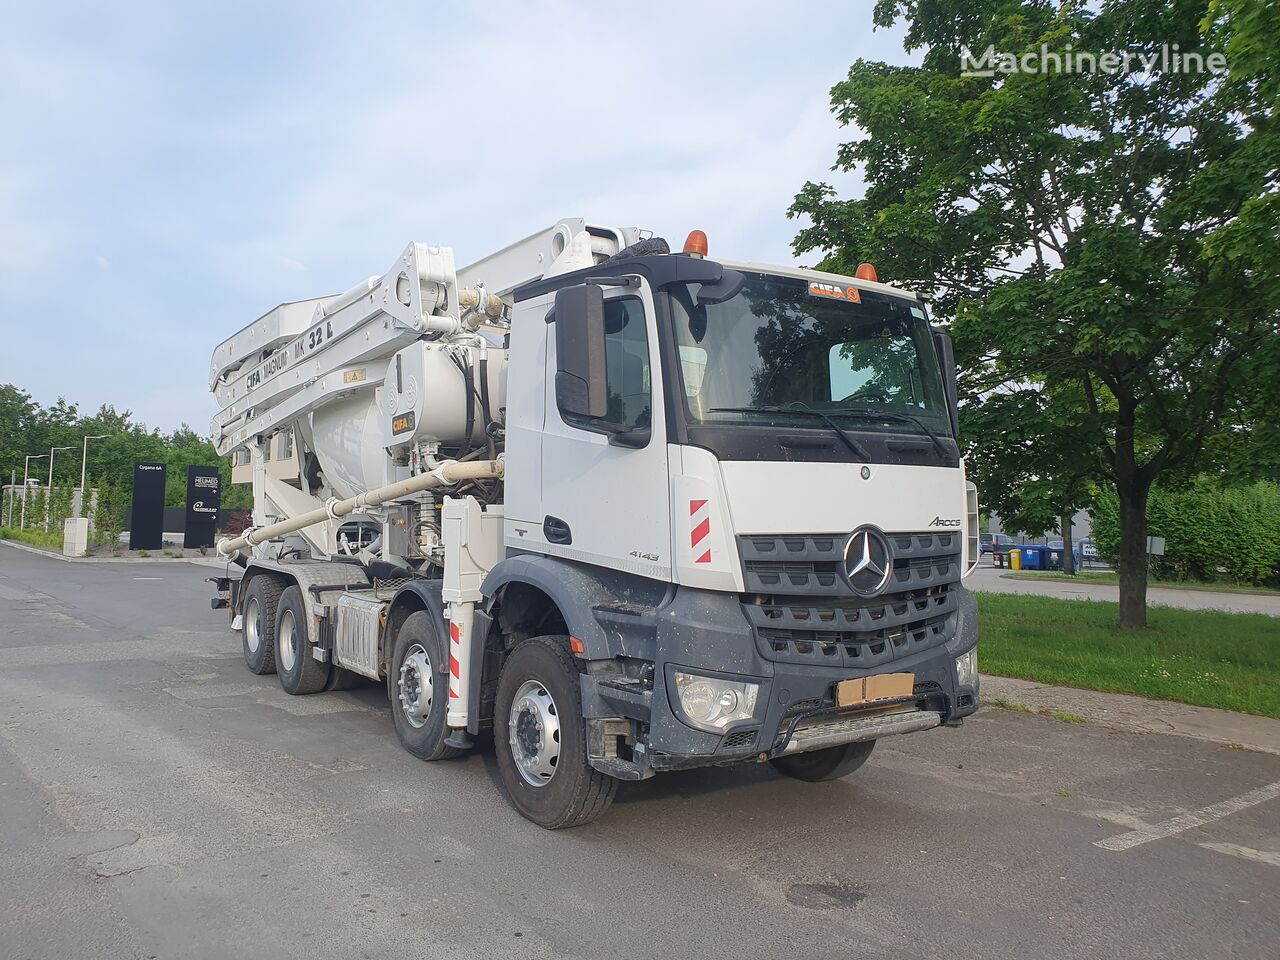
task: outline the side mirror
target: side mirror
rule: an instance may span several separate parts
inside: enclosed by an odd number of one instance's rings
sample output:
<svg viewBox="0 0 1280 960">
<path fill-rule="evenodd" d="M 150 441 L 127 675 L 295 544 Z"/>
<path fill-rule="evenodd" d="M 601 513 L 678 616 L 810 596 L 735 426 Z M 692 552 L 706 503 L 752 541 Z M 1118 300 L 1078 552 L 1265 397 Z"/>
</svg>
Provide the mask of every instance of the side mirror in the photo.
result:
<svg viewBox="0 0 1280 960">
<path fill-rule="evenodd" d="M 697 304 L 716 304 L 725 302 L 738 294 L 745 283 L 746 276 L 737 270 L 725 269 L 718 280 L 702 284 L 697 295 Z"/>
<path fill-rule="evenodd" d="M 564 414 L 590 419 L 600 419 L 608 414 L 603 288 L 595 283 L 561 289 L 556 295 L 553 316 L 556 329 L 557 368 L 555 382 L 557 404 Z"/>
<path fill-rule="evenodd" d="M 958 394 L 958 386 L 953 344 L 948 334 L 935 327 L 932 333 L 944 383 L 953 436 L 959 439 Z"/>
</svg>

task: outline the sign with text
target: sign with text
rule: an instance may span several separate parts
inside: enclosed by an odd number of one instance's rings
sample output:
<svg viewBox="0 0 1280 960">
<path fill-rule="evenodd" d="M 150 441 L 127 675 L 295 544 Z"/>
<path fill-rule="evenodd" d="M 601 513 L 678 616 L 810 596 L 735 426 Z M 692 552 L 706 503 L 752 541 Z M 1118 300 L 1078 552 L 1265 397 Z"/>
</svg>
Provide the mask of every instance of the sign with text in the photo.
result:
<svg viewBox="0 0 1280 960">
<path fill-rule="evenodd" d="M 188 470 L 185 525 L 183 548 L 209 547 L 214 545 L 220 502 L 221 477 L 217 467 L 205 466 L 190 466 Z"/>
<path fill-rule="evenodd" d="M 136 463 L 135 467 L 130 528 L 130 549 L 158 550 L 162 547 L 166 473 L 166 465 L 159 463 Z"/>
</svg>

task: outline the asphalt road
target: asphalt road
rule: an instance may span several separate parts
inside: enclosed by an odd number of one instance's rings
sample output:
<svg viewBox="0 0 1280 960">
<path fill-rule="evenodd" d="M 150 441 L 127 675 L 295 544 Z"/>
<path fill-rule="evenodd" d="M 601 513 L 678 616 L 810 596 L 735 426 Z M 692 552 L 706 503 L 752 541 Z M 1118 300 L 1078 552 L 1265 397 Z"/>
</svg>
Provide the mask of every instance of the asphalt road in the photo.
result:
<svg viewBox="0 0 1280 960">
<path fill-rule="evenodd" d="M 273 677 L 253 678 L 242 666 L 238 642 L 208 605 L 210 569 L 181 563 L 68 564 L 0 546 L 0 953 L 5 958 L 626 957 L 1015 958 L 1275 956 L 1280 919 L 1280 758 L 1164 736 L 1138 736 L 989 708 L 963 726 L 884 742 L 865 768 L 843 782 L 806 786 L 759 766 L 668 775 L 624 788 L 607 818 L 575 831 L 547 833 L 518 818 L 499 795 L 491 753 L 428 766 L 399 750 L 377 688 L 289 699 Z"/>
<path fill-rule="evenodd" d="M 990 566 L 990 559 L 985 557 L 966 582 L 970 589 L 981 592 L 1009 593 L 1048 596 L 1069 599 L 1088 599 L 1118 602 L 1118 585 L 1084 581 L 1072 582 L 1048 579 L 1017 579 L 1006 576 L 1009 570 Z M 1198 610 L 1215 610 L 1244 613 L 1260 613 L 1280 617 L 1280 593 L 1235 593 L 1162 587 L 1148 587 L 1148 601 L 1149 605 Z"/>
</svg>

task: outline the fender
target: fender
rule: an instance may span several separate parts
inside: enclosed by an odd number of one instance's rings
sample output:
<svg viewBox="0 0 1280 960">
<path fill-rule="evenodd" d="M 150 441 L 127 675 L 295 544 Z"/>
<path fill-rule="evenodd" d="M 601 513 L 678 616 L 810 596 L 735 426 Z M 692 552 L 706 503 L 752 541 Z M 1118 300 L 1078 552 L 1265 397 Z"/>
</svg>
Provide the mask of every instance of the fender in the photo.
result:
<svg viewBox="0 0 1280 960">
<path fill-rule="evenodd" d="M 443 580 L 409 580 L 397 590 L 387 608 L 382 656 L 390 685 L 391 679 L 390 660 L 394 652 L 394 640 L 399 628 L 407 617 L 421 607 L 425 607 L 432 619 L 444 632 L 443 639 L 448 650 L 447 624 L 441 595 Z"/>
<path fill-rule="evenodd" d="M 303 602 L 307 615 L 306 633 L 309 643 L 316 644 L 320 639 L 316 628 L 319 606 L 323 601 L 316 596 L 317 588 L 322 592 L 341 590 L 348 585 L 368 585 L 368 579 L 362 566 L 311 560 L 279 561 L 268 557 L 249 560 L 241 578 L 236 597 L 237 607 L 232 611 L 233 615 L 241 613 L 248 584 L 256 576 L 268 574 L 280 577 L 300 587 Z"/>
<path fill-rule="evenodd" d="M 624 657 L 653 660 L 656 642 L 656 620 L 659 609 L 673 598 L 676 589 L 672 584 L 627 573 L 537 554 L 516 554 L 501 561 L 493 567 L 480 588 L 485 599 L 484 610 L 491 617 L 505 587 L 518 583 L 527 584 L 546 594 L 559 609 L 572 636 L 582 641 L 586 660 L 599 660 Z"/>
</svg>

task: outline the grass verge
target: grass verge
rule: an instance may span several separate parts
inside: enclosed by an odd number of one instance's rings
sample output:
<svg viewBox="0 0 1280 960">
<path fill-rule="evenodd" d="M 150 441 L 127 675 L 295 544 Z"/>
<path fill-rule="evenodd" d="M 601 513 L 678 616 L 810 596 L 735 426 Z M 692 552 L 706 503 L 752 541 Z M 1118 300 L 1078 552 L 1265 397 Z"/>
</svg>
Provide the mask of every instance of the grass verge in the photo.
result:
<svg viewBox="0 0 1280 960">
<path fill-rule="evenodd" d="M 1148 586 L 1201 591 L 1229 593 L 1274 595 L 1280 594 L 1280 588 L 1227 583 L 1208 583 L 1193 581 L 1150 580 Z M 1037 580 L 1048 580 L 1062 582 L 1082 582 L 1118 585 L 1118 574 L 1113 572 L 1085 571 L 1072 576 L 1054 572 L 1024 571 L 1008 571 L 1003 576 L 1012 579 Z"/>
<path fill-rule="evenodd" d="M 1051 684 L 1136 695 L 1280 718 L 1280 619 L 1259 614 L 1236 614 L 1157 607 L 1148 609 L 1149 628 L 1141 633 L 1119 629 L 1117 603 L 1003 594 L 976 594 L 980 615 L 980 665 L 983 672 Z"/>
<path fill-rule="evenodd" d="M 38 529 L 22 529 L 4 526 L 0 526 L 0 539 L 6 539 L 44 548 L 61 549 L 63 541 L 62 533 L 48 532 Z"/>
</svg>

